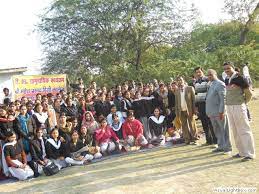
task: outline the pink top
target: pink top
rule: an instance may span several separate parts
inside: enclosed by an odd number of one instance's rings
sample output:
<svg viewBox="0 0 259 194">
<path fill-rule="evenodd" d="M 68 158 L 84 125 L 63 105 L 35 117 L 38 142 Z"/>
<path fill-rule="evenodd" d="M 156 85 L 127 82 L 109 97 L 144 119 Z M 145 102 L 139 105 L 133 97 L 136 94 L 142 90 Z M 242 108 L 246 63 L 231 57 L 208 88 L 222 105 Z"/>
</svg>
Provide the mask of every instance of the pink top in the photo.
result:
<svg viewBox="0 0 259 194">
<path fill-rule="evenodd" d="M 96 140 L 99 144 L 108 142 L 112 140 L 112 137 L 114 141 L 119 141 L 119 139 L 114 131 L 107 125 L 105 131 L 104 129 L 104 132 L 102 128 L 97 129 L 95 132 L 95 136 Z"/>
<path fill-rule="evenodd" d="M 123 138 L 126 139 L 127 137 L 127 136 L 131 135 L 135 138 L 137 138 L 141 135 L 143 135 L 143 126 L 141 122 L 136 119 L 132 120 L 134 121 L 129 121 L 127 120 L 122 126 Z"/>
</svg>

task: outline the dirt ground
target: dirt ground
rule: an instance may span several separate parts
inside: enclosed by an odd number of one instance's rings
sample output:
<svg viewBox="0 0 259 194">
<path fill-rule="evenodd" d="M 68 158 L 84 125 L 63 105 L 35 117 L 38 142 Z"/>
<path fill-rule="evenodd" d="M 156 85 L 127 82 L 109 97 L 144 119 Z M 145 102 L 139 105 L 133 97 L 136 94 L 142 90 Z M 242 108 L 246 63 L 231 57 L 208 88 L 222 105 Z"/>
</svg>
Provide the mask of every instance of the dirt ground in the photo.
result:
<svg viewBox="0 0 259 194">
<path fill-rule="evenodd" d="M 137 153 L 133 153 L 121 156 L 115 156 L 110 159 L 84 166 L 78 167 L 73 167 L 63 170 L 58 174 L 50 177 L 42 176 L 38 178 L 27 181 L 0 184 L 0 193 L 113 193 L 111 194 L 120 193 L 216 193 L 214 189 L 223 187 L 240 189 L 244 189 L 248 188 L 257 189 L 254 193 L 259 193 L 259 173 L 258 158 L 250 162 L 243 162 L 239 159 L 232 159 L 229 155 L 217 154 L 211 152 L 212 146 L 189 145 L 187 146 L 177 146 L 154 149 Z M 256 98 L 249 105 L 251 111 L 253 120 L 251 123 L 257 151 L 259 147 L 258 140 L 259 142 L 259 90 L 255 90 Z M 237 152 L 232 139 L 233 148 L 234 146 L 233 155 Z M 243 190 L 241 193 L 247 193 Z"/>
</svg>

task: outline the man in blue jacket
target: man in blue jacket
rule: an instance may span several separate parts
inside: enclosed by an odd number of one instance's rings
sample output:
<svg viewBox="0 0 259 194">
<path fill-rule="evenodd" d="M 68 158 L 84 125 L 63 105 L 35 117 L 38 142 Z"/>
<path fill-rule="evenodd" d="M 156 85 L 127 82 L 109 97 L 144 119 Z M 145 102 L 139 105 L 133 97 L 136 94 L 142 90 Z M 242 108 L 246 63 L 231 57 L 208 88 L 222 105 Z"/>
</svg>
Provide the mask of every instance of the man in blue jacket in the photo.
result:
<svg viewBox="0 0 259 194">
<path fill-rule="evenodd" d="M 232 149 L 230 141 L 229 130 L 228 118 L 227 117 L 225 107 L 226 87 L 224 82 L 223 82 L 218 79 L 216 71 L 212 69 L 208 69 L 208 78 L 211 83 L 207 93 L 206 100 L 206 113 L 210 119 L 213 126 L 214 132 L 217 138 L 217 142 L 218 146 L 219 147 L 212 151 L 215 152 L 223 152 L 227 153 L 231 152 Z"/>
</svg>

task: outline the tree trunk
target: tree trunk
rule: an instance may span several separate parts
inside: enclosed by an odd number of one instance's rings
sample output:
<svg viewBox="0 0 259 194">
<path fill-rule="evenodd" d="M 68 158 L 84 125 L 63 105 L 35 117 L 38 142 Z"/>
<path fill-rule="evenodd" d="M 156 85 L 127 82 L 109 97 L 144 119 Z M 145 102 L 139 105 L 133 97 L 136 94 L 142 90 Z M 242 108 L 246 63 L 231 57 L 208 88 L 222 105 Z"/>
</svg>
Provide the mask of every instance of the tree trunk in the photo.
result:
<svg viewBox="0 0 259 194">
<path fill-rule="evenodd" d="M 245 44 L 247 39 L 247 35 L 250 30 L 251 26 L 253 25 L 255 21 L 257 16 L 258 16 L 259 12 L 259 2 L 256 7 L 252 13 L 248 16 L 248 20 L 245 24 L 241 31 L 240 36 L 240 44 L 243 45 Z"/>
<path fill-rule="evenodd" d="M 137 71 L 139 70 L 141 58 L 141 49 L 137 49 L 136 58 L 135 66 Z"/>
</svg>

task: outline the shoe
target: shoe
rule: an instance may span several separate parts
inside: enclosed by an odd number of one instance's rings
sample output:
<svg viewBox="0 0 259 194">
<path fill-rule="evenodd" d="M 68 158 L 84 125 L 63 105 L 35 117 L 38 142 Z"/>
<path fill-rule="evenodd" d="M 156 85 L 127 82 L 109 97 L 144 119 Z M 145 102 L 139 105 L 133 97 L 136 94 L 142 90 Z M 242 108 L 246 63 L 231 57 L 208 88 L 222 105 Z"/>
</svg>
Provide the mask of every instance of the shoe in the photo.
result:
<svg viewBox="0 0 259 194">
<path fill-rule="evenodd" d="M 224 152 L 224 150 L 217 148 L 212 150 L 213 153 Z"/>
<path fill-rule="evenodd" d="M 253 158 L 249 157 L 245 157 L 240 161 L 244 162 L 253 160 Z"/>
<path fill-rule="evenodd" d="M 190 145 L 190 142 L 185 142 L 186 145 Z"/>
<path fill-rule="evenodd" d="M 88 165 L 89 163 L 89 161 L 85 160 L 83 163 L 83 165 Z"/>
<path fill-rule="evenodd" d="M 242 157 L 238 154 L 234 155 L 233 154 L 232 158 L 240 158 Z"/>
</svg>

